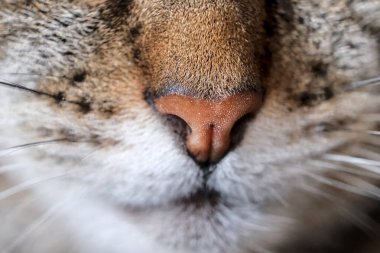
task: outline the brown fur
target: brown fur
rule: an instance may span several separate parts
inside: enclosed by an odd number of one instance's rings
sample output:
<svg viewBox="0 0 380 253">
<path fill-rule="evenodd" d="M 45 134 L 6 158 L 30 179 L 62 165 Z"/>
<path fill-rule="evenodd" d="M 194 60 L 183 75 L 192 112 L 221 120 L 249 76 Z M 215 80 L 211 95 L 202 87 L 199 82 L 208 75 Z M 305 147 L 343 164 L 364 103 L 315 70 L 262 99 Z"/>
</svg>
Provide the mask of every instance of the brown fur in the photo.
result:
<svg viewBox="0 0 380 253">
<path fill-rule="evenodd" d="M 224 96 L 235 92 L 261 86 L 261 63 L 263 51 L 263 19 L 265 15 L 262 1 L 242 1 L 238 2 L 229 0 L 207 1 L 191 2 L 170 2 L 150 4 L 147 8 L 149 14 L 142 14 L 142 34 L 137 44 L 141 51 L 141 64 L 146 65 L 149 76 L 150 88 L 159 93 L 162 92 L 191 94 L 197 97 L 213 97 Z"/>
<path fill-rule="evenodd" d="M 363 92 L 343 93 L 344 89 L 352 82 L 373 77 L 379 74 L 379 49 L 378 36 L 379 26 L 363 12 L 352 7 L 357 1 L 314 0 L 310 1 L 216 0 L 185 1 L 165 0 L 79 0 L 69 1 L 31 0 L 3 0 L 0 4 L 0 59 L 13 56 L 28 74 L 38 74 L 36 90 L 44 93 L 40 96 L 26 96 L 26 101 L 31 103 L 37 101 L 48 109 L 53 108 L 52 115 L 67 121 L 44 126 L 32 116 L 24 120 L 22 112 L 17 114 L 17 130 L 21 127 L 23 133 L 38 133 L 40 137 L 54 139 L 63 137 L 73 141 L 88 141 L 97 144 L 96 151 L 110 150 L 123 157 L 129 166 L 129 154 L 140 150 L 141 156 L 132 169 L 144 167 L 146 179 L 153 179 L 162 162 L 168 168 L 172 158 L 167 156 L 167 147 L 154 149 L 155 161 L 144 151 L 155 144 L 150 139 L 155 131 L 170 140 L 177 138 L 150 104 L 150 95 L 184 94 L 208 99 L 222 97 L 246 90 L 266 91 L 262 111 L 250 122 L 251 136 L 235 154 L 237 158 L 226 167 L 231 169 L 244 184 L 226 181 L 231 190 L 241 189 L 252 198 L 252 203 L 266 204 L 267 199 L 277 202 L 268 190 L 280 191 L 294 183 L 289 181 L 271 185 L 251 174 L 250 169 L 258 165 L 264 166 L 262 177 L 274 171 L 284 171 L 295 166 L 305 167 L 314 157 L 341 144 L 361 142 L 357 134 L 346 129 L 372 130 L 373 123 L 361 119 L 369 112 L 378 112 L 378 97 Z M 335 223 L 336 213 L 329 200 L 321 201 L 327 207 L 318 212 L 320 198 L 313 199 L 295 194 L 291 198 L 289 212 L 301 221 L 295 229 L 281 235 L 284 240 L 274 240 L 271 236 L 264 239 L 278 252 L 309 252 L 310 247 L 317 252 L 343 252 L 329 246 L 336 238 L 336 231 L 345 231 L 349 219 Z M 198 219 L 197 212 L 189 212 L 177 219 L 175 225 L 169 228 L 179 237 L 159 235 L 167 245 L 195 249 L 204 242 L 208 246 L 214 244 L 201 234 L 210 217 L 183 222 L 189 213 Z M 75 150 L 77 143 L 64 143 L 59 151 L 47 148 L 31 158 L 38 168 L 41 157 L 49 159 L 56 165 L 70 167 L 81 158 Z M 179 157 L 176 161 L 187 158 L 182 146 L 174 141 L 167 146 Z M 373 208 L 362 205 L 362 197 L 357 201 L 349 196 L 345 205 L 351 211 L 358 202 L 364 213 Z M 222 252 L 230 242 L 223 237 L 228 229 L 222 226 L 215 237 L 220 240 Z M 125 141 L 117 130 L 128 131 L 139 140 Z M 249 233 L 248 240 L 238 243 L 255 248 L 257 241 L 252 241 L 253 235 Z M 256 194 L 244 191 L 246 185 L 257 190 Z M 332 192 L 332 196 L 346 199 L 341 192 Z M 92 172 L 110 169 L 95 165 Z M 150 215 L 142 212 L 140 221 L 145 221 Z M 16 44 L 19 39 L 25 43 L 21 49 Z M 172 183 L 180 178 L 167 177 Z M 153 126 L 145 136 L 146 126 Z M 147 195 L 153 194 L 146 189 L 141 192 Z M 218 195 L 212 208 L 220 202 Z M 144 188 L 145 181 L 141 183 L 137 189 Z M 345 146 L 338 151 L 346 154 Z M 339 243 L 344 249 L 344 238 Z M 238 201 L 241 196 L 233 192 Z M 130 131 L 124 124 L 133 126 Z M 4 50 L 10 44 L 11 51 Z M 0 138 L 9 138 L 4 133 Z"/>
</svg>

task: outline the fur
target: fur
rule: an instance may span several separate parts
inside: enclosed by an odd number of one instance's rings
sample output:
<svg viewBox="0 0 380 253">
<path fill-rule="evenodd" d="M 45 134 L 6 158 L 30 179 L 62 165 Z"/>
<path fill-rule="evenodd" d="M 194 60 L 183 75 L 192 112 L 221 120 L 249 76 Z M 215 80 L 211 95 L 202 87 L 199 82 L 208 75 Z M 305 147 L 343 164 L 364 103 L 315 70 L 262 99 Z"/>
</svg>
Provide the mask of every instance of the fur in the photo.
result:
<svg viewBox="0 0 380 253">
<path fill-rule="evenodd" d="M 363 89 L 347 92 L 353 82 L 380 75 L 379 56 L 380 9 L 378 0 L 356 1 L 237 1 L 227 0 L 207 1 L 93 1 L 7 0 L 0 3 L 0 80 L 39 91 L 39 94 L 17 88 L 1 87 L 0 114 L 0 189 L 0 216 L 4 222 L 0 232 L 0 245 L 8 252 L 241 252 L 341 252 L 328 245 L 335 240 L 334 230 L 352 222 L 340 208 L 355 216 L 354 206 L 361 205 L 363 217 L 376 206 L 367 195 L 373 190 L 379 196 L 375 180 L 362 181 L 363 177 L 350 175 L 338 168 L 362 172 L 371 168 L 379 169 L 378 138 L 359 133 L 376 130 L 380 109 L 378 93 Z M 178 137 L 166 122 L 147 102 L 145 95 L 148 90 L 158 95 L 173 83 L 179 87 L 170 92 L 180 92 L 206 98 L 222 97 L 243 90 L 260 87 L 265 91 L 265 102 L 257 116 L 248 123 L 242 142 L 215 166 L 206 186 L 211 191 L 207 197 L 198 195 L 204 184 L 202 172 L 187 153 Z M 373 161 L 367 168 L 344 163 L 350 155 Z M 330 182 L 351 184 L 358 194 L 325 186 Z M 304 242 L 315 238 L 314 243 L 324 245 L 319 248 L 302 248 L 299 238 Z M 365 152 L 362 143 L 371 143 L 375 150 Z M 321 237 L 321 232 L 332 236 L 328 239 Z M 319 226 L 309 222 L 317 218 Z"/>
</svg>

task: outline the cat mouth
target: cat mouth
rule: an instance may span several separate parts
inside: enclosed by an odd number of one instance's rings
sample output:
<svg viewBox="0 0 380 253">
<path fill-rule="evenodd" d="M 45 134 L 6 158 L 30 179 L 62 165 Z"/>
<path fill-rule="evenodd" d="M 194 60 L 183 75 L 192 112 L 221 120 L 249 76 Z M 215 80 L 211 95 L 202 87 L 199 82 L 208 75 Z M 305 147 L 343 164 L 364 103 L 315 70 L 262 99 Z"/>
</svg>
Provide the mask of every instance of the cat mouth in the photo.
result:
<svg viewBox="0 0 380 253">
<path fill-rule="evenodd" d="M 210 189 L 205 186 L 199 189 L 195 192 L 191 194 L 187 197 L 177 200 L 176 203 L 177 204 L 185 206 L 189 206 L 197 208 L 200 208 L 205 206 L 209 206 L 213 207 L 218 205 L 222 200 L 221 195 L 220 193 L 214 190 Z"/>
<path fill-rule="evenodd" d="M 214 189 L 210 188 L 207 184 L 209 178 L 213 172 L 216 168 L 216 165 L 208 164 L 204 163 L 199 165 L 201 170 L 203 171 L 203 186 L 197 189 L 188 196 L 179 199 L 174 203 L 186 206 L 191 206 L 197 208 L 208 206 L 212 206 L 210 207 L 216 206 L 222 201 L 221 194 Z"/>
</svg>

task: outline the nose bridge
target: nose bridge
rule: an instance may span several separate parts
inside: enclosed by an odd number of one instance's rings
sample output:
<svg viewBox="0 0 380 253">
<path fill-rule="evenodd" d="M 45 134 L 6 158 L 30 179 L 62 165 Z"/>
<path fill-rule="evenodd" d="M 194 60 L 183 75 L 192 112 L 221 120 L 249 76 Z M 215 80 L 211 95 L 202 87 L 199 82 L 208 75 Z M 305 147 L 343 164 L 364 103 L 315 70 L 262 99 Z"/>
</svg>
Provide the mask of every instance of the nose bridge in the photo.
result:
<svg viewBox="0 0 380 253">
<path fill-rule="evenodd" d="M 152 22 L 145 26 L 140 39 L 144 44 L 140 48 L 144 69 L 149 75 L 149 89 L 155 92 L 159 92 L 163 89 L 179 84 L 184 88 L 201 97 L 214 97 L 220 95 L 230 95 L 238 90 L 249 89 L 253 83 L 261 83 L 261 56 L 263 51 L 262 34 L 262 24 L 265 15 L 260 11 L 264 1 L 258 0 L 246 0 L 242 1 L 230 0 L 217 1 L 211 0 L 200 1 L 170 1 L 170 8 L 160 9 L 165 14 L 165 20 L 161 19 L 163 15 L 151 17 Z M 169 1 L 154 1 L 160 5 Z M 178 11 L 171 11 L 173 7 Z"/>
<path fill-rule="evenodd" d="M 258 108 L 261 103 L 261 97 L 252 92 L 245 92 L 223 98 L 210 100 L 178 95 L 174 94 L 158 98 L 155 102 L 157 110 L 162 114 L 170 114 L 178 116 L 187 123 L 191 130 L 186 139 L 186 146 L 188 150 L 197 161 L 202 162 L 210 161 L 215 162 L 221 158 L 230 147 L 230 134 L 231 130 L 235 124 L 240 118 L 249 113 L 254 113 Z"/>
</svg>

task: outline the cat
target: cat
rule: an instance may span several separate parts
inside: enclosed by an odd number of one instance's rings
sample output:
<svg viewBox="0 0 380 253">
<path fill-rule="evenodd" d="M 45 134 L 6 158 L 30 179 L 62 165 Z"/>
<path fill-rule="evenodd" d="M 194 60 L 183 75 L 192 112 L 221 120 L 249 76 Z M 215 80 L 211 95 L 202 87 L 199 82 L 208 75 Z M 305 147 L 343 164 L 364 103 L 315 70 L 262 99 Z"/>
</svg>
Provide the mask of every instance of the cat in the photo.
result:
<svg viewBox="0 0 380 253">
<path fill-rule="evenodd" d="M 0 4 L 0 243 L 2 252 L 116 252 L 189 252 L 229 253 L 267 252 L 290 253 L 379 252 L 379 150 L 380 4 L 380 0 L 313 0 L 309 1 L 289 0 L 204 0 L 194 1 L 154 0 L 2 0 Z"/>
</svg>

